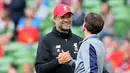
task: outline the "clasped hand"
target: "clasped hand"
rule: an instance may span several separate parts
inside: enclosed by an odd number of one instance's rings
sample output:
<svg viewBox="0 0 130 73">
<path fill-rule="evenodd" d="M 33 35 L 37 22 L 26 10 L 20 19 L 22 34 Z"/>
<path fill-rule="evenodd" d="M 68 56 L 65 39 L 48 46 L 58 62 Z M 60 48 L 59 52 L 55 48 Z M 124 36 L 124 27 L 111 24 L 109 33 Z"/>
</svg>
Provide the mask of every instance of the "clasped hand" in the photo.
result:
<svg viewBox="0 0 130 73">
<path fill-rule="evenodd" d="M 59 64 L 65 64 L 71 61 L 72 59 L 71 55 L 70 55 L 69 51 L 65 52 L 62 50 L 62 52 L 60 54 L 59 52 L 58 59 Z"/>
</svg>

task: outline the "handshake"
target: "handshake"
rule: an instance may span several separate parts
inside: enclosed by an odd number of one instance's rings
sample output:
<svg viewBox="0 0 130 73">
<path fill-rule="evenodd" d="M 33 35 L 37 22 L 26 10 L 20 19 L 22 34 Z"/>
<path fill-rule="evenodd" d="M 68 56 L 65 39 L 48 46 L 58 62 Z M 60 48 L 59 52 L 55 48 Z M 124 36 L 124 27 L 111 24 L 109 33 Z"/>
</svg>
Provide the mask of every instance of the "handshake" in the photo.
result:
<svg viewBox="0 0 130 73">
<path fill-rule="evenodd" d="M 62 50 L 62 52 L 60 54 L 59 52 L 58 59 L 59 64 L 64 64 L 69 63 L 72 59 L 71 55 L 70 55 L 69 51 L 65 52 Z"/>
</svg>

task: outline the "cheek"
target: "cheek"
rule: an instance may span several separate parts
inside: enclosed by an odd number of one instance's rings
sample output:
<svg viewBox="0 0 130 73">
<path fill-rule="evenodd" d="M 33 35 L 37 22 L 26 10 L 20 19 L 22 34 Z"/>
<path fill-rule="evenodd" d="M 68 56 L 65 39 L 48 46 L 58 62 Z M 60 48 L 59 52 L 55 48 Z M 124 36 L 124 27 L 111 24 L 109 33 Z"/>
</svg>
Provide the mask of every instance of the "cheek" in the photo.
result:
<svg viewBox="0 0 130 73">
<path fill-rule="evenodd" d="M 68 22 L 70 25 L 72 23 L 72 19 L 69 19 Z"/>
<path fill-rule="evenodd" d="M 64 21 L 62 20 L 61 20 L 56 21 L 60 24 Z"/>
<path fill-rule="evenodd" d="M 72 16 L 69 20 L 72 22 Z"/>
<path fill-rule="evenodd" d="M 72 24 L 72 19 L 70 21 Z"/>
<path fill-rule="evenodd" d="M 59 25 L 60 23 L 61 25 L 61 20 L 55 20 L 55 23 Z"/>
</svg>

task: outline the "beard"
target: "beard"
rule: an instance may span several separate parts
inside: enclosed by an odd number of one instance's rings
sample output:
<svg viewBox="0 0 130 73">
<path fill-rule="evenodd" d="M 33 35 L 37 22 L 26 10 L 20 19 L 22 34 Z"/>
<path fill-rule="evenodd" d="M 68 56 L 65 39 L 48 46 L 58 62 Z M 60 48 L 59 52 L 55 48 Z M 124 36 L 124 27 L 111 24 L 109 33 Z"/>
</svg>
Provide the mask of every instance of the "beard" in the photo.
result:
<svg viewBox="0 0 130 73">
<path fill-rule="evenodd" d="M 62 26 L 61 26 L 58 28 L 62 31 L 65 31 L 66 32 L 70 30 L 70 28 L 68 29 L 66 29 Z"/>
<path fill-rule="evenodd" d="M 70 24 L 73 22 L 69 21 L 64 21 L 60 22 L 56 24 L 57 28 L 60 32 L 65 32 L 65 33 L 70 31 L 72 25 Z"/>
<path fill-rule="evenodd" d="M 70 27 L 66 27 L 68 26 L 64 24 L 60 26 L 59 25 L 59 29 L 64 32 L 68 32 L 70 30 L 71 26 L 70 24 Z M 68 22 L 67 24 L 69 24 Z"/>
<path fill-rule="evenodd" d="M 70 29 L 65 29 L 61 28 L 62 31 L 68 32 Z"/>
</svg>

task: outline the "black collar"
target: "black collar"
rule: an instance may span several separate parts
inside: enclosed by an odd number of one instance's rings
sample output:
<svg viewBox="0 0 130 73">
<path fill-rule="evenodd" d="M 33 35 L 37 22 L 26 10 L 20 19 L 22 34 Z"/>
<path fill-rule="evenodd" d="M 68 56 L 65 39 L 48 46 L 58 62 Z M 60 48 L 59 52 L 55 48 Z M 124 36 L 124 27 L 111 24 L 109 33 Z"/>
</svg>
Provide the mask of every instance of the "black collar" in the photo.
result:
<svg viewBox="0 0 130 73">
<path fill-rule="evenodd" d="M 69 33 L 58 32 L 60 31 L 56 30 L 56 27 L 54 27 L 52 31 L 52 33 L 58 37 L 65 39 L 66 39 L 70 38 L 72 34 L 71 30 L 69 30 Z"/>
</svg>

